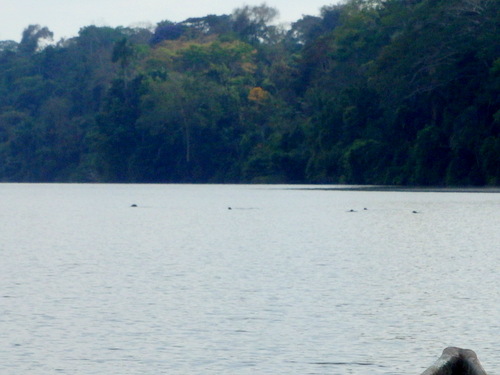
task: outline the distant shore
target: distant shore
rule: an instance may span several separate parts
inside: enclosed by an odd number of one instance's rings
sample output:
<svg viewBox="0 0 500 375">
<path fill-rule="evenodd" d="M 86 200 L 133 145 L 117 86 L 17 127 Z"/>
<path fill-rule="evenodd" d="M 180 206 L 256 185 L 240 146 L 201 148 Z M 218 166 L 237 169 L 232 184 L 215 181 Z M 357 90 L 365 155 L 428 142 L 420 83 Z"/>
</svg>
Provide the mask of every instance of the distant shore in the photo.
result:
<svg viewBox="0 0 500 375">
<path fill-rule="evenodd" d="M 405 186 L 395 186 L 373 185 L 351 185 L 353 186 L 345 185 L 332 185 L 332 186 L 304 187 L 306 186 L 296 188 L 292 187 L 289 189 L 308 190 L 321 190 L 344 191 L 361 191 L 384 192 L 427 192 L 450 193 L 500 193 L 500 187 L 427 187 Z"/>
</svg>

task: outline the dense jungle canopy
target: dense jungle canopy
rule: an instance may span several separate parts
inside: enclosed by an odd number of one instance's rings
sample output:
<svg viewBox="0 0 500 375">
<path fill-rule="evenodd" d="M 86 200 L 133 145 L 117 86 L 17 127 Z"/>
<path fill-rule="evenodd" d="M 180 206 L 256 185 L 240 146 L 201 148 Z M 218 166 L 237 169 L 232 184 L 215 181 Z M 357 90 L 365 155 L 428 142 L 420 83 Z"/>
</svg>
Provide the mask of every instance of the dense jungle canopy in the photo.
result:
<svg viewBox="0 0 500 375">
<path fill-rule="evenodd" d="M 417 185 L 500 185 L 500 0 L 350 0 L 322 8 L 320 16 L 304 16 L 286 28 L 273 23 L 278 11 L 265 5 L 241 7 L 229 15 L 214 15 L 177 22 L 162 21 L 154 29 L 87 26 L 75 37 L 54 42 L 48 26 L 28 25 L 20 42 L 0 41 L 0 181 L 39 182 L 88 182 L 335 183 Z"/>
</svg>

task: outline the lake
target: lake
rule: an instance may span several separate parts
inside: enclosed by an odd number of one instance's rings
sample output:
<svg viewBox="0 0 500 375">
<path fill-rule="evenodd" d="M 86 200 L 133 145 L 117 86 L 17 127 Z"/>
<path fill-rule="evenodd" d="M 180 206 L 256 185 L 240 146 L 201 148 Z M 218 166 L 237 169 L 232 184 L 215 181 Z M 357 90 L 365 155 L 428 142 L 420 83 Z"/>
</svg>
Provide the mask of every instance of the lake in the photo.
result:
<svg viewBox="0 0 500 375">
<path fill-rule="evenodd" d="M 445 346 L 457 346 L 475 350 L 487 373 L 499 372 L 500 304 L 500 196 L 498 192 L 384 191 L 336 187 L 259 185 L 0 184 L 0 374 L 5 375 L 76 374 L 80 375 L 209 374 L 419 374 L 439 357 Z"/>
</svg>

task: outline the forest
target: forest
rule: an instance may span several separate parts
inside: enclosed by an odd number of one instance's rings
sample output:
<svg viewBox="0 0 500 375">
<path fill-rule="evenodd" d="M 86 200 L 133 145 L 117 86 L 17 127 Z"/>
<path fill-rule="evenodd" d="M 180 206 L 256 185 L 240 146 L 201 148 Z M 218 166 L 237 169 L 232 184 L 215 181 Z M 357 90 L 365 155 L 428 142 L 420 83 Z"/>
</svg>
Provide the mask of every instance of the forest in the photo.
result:
<svg viewBox="0 0 500 375">
<path fill-rule="evenodd" d="M 430 186 L 500 186 L 500 2 L 496 0 L 347 0 L 339 4 L 323 6 L 319 16 L 306 15 L 286 27 L 275 23 L 279 11 L 266 5 L 238 7 L 232 14 L 189 18 L 182 22 L 162 21 L 153 28 L 101 27 L 92 25 L 81 28 L 77 36 L 55 42 L 49 25 L 26 25 L 20 42 L 0 41 L 0 182 L 268 183 L 325 183 Z"/>
</svg>

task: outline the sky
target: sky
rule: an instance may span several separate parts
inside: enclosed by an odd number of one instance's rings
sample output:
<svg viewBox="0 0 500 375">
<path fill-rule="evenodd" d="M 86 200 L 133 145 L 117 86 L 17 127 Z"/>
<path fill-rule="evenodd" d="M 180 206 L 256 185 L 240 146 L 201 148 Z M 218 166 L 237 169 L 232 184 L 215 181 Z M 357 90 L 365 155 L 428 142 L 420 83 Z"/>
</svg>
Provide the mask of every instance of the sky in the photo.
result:
<svg viewBox="0 0 500 375">
<path fill-rule="evenodd" d="M 217 0 L 70 0 L 0 0 L 1 5 L 0 14 L 0 40 L 11 40 L 20 41 L 23 30 L 30 24 L 37 24 L 48 27 L 54 34 L 54 40 L 76 36 L 81 27 L 92 25 L 113 27 L 122 26 L 126 27 L 131 26 L 147 27 L 163 20 L 179 22 L 191 17 L 201 17 L 211 14 L 231 14 L 234 9 L 247 5 L 253 6 L 262 4 L 264 0 Z M 333 4 L 339 0 L 267 0 L 266 4 L 279 10 L 280 14 L 279 23 L 288 23 L 298 20 L 304 15 L 319 15 L 321 7 Z"/>
</svg>

